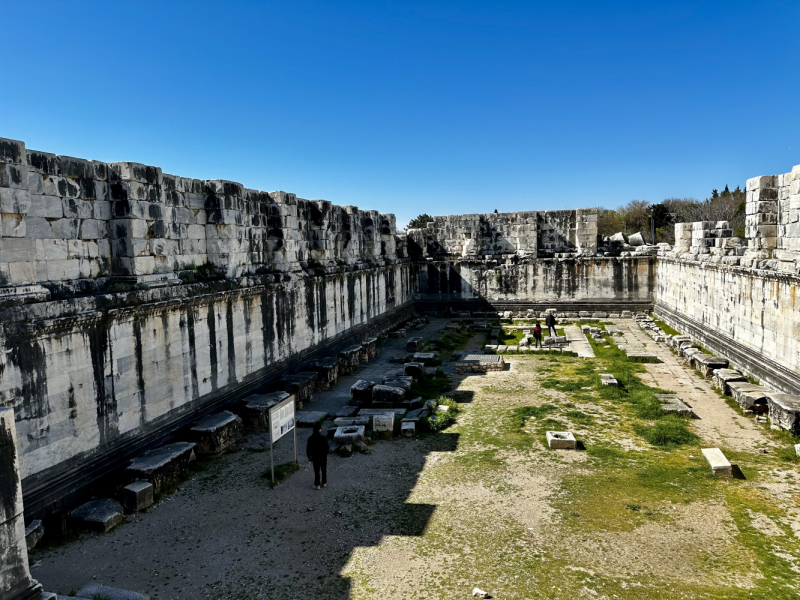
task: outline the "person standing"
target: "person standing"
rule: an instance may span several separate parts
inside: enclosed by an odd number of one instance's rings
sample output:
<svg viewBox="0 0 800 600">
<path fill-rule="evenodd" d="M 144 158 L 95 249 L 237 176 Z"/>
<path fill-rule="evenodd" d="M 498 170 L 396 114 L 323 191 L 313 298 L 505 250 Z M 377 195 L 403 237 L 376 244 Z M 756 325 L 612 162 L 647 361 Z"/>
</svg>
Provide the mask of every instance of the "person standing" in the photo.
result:
<svg viewBox="0 0 800 600">
<path fill-rule="evenodd" d="M 533 331 L 534 338 L 535 342 L 535 347 L 541 347 L 542 337 L 542 329 L 540 323 L 536 321 Z"/>
<path fill-rule="evenodd" d="M 557 321 L 554 313 L 549 313 L 546 318 L 546 324 L 548 328 L 549 332 L 549 336 L 553 337 L 557 335 L 556 331 L 556 327 Z"/>
<path fill-rule="evenodd" d="M 308 459 L 313 465 L 315 477 L 314 484 L 314 489 L 318 490 L 327 486 L 327 457 L 330 448 L 328 442 L 321 432 L 321 424 L 316 423 L 313 428 L 313 432 L 307 442 L 306 452 Z"/>
</svg>

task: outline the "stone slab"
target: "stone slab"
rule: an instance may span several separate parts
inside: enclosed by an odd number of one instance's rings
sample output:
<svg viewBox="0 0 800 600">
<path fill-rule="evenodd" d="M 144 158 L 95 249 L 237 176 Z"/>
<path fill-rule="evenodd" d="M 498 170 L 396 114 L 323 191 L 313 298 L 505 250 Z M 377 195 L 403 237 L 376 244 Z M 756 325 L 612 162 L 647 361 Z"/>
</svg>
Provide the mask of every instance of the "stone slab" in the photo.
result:
<svg viewBox="0 0 800 600">
<path fill-rule="evenodd" d="M 372 409 L 363 409 L 359 410 L 358 415 L 361 416 L 371 416 L 384 414 L 393 413 L 398 417 L 401 417 L 405 414 L 406 410 L 405 408 L 388 408 L 378 409 L 374 408 Z"/>
<path fill-rule="evenodd" d="M 395 404 L 399 404 L 405 397 L 405 389 L 386 385 L 375 385 L 372 389 L 372 396 L 373 402 L 386 402 Z"/>
<path fill-rule="evenodd" d="M 416 430 L 416 426 L 415 422 L 405 420 L 401 422 L 400 432 L 402 437 L 414 437 Z"/>
<path fill-rule="evenodd" d="M 324 421 L 329 416 L 325 411 L 297 411 L 295 415 L 295 422 L 298 427 L 312 427 L 316 423 Z"/>
<path fill-rule="evenodd" d="M 120 523 L 124 518 L 123 506 L 115 500 L 106 498 L 94 500 L 88 502 L 71 511 L 70 516 L 74 522 L 84 528 L 95 531 L 108 532 Z"/>
<path fill-rule="evenodd" d="M 418 352 L 422 348 L 423 344 L 423 339 L 420 337 L 412 337 L 407 340 L 406 345 L 406 352 Z"/>
<path fill-rule="evenodd" d="M 394 429 L 394 425 L 395 413 L 386 413 L 388 414 L 377 415 L 373 415 L 372 419 L 373 425 L 373 431 L 377 433 L 392 433 Z"/>
<path fill-rule="evenodd" d="M 649 363 L 656 363 L 660 362 L 658 358 L 655 354 L 644 352 L 636 352 L 628 351 L 626 354 L 628 362 Z"/>
<path fill-rule="evenodd" d="M 45 529 L 42 521 L 37 519 L 33 521 L 27 526 L 25 528 L 25 534 L 26 546 L 29 551 L 35 547 L 44 535 Z"/>
<path fill-rule="evenodd" d="M 600 374 L 601 380 L 602 385 L 609 386 L 618 386 L 618 382 L 615 377 L 611 374 L 607 373 Z"/>
<path fill-rule="evenodd" d="M 731 464 L 719 448 L 706 448 L 701 450 L 702 454 L 709 464 L 714 474 L 719 476 L 732 477 L 733 475 L 733 468 Z"/>
<path fill-rule="evenodd" d="M 343 418 L 352 417 L 356 415 L 358 411 L 358 407 L 352 406 L 344 406 L 336 410 L 336 412 L 332 415 L 337 418 Z"/>
<path fill-rule="evenodd" d="M 577 449 L 577 440 L 571 432 L 566 432 L 546 431 L 546 437 L 548 445 L 551 449 Z"/>
<path fill-rule="evenodd" d="M 130 480 L 142 479 L 148 481 L 154 485 L 157 494 L 165 483 L 183 477 L 190 462 L 195 458 L 195 443 L 178 442 L 148 451 L 135 458 L 128 467 L 126 472 Z"/>
<path fill-rule="evenodd" d="M 369 404 L 372 400 L 372 389 L 375 385 L 374 382 L 366 380 L 358 380 L 350 388 L 351 401 L 356 404 Z"/>
<path fill-rule="evenodd" d="M 104 600 L 150 600 L 150 596 L 135 592 L 108 587 L 96 582 L 92 582 L 83 587 L 77 592 L 77 596 L 88 598 L 101 598 Z"/>
<path fill-rule="evenodd" d="M 357 426 L 366 426 L 369 424 L 370 418 L 369 416 L 351 416 L 349 417 L 339 417 L 334 420 L 334 427 Z"/>
</svg>

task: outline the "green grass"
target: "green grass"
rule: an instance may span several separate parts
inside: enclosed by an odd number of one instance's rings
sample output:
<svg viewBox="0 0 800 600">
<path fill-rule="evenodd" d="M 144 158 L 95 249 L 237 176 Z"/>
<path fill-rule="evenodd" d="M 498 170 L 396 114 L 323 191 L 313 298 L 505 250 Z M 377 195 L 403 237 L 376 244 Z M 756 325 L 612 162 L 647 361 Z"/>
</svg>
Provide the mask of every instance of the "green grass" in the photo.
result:
<svg viewBox="0 0 800 600">
<path fill-rule="evenodd" d="M 688 429 L 685 419 L 674 415 L 665 415 L 652 425 L 635 425 L 634 428 L 636 432 L 647 440 L 651 445 L 668 449 L 674 448 L 688 444 L 696 444 L 700 439 Z"/>
<path fill-rule="evenodd" d="M 440 397 L 437 401 L 437 405 L 449 406 L 448 412 L 442 412 L 434 411 L 431 416 L 421 419 L 425 429 L 432 432 L 439 432 L 451 426 L 456 422 L 456 418 L 461 409 L 458 403 L 452 399 L 445 397 Z"/>
<path fill-rule="evenodd" d="M 453 385 L 449 376 L 438 368 L 434 375 L 423 374 L 422 378 L 411 385 L 410 394 L 411 397 L 421 397 L 424 399 L 429 399 L 438 397 L 453 389 Z"/>
<path fill-rule="evenodd" d="M 274 466 L 275 476 L 275 483 L 271 481 L 272 477 L 272 473 L 271 469 L 268 469 L 262 473 L 261 477 L 270 480 L 270 487 L 275 487 L 287 479 L 291 475 L 299 471 L 300 469 L 299 465 L 293 461 L 282 463 Z"/>
<path fill-rule="evenodd" d="M 676 336 L 682 334 L 676 330 L 663 321 L 658 319 L 651 315 L 655 322 L 666 334 Z"/>
</svg>

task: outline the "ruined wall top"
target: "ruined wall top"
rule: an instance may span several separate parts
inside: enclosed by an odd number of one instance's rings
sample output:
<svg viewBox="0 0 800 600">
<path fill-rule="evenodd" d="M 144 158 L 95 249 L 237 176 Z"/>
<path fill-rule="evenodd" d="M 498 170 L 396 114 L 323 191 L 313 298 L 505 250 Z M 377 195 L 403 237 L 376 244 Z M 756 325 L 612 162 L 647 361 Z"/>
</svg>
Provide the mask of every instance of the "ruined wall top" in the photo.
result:
<svg viewBox="0 0 800 600">
<path fill-rule="evenodd" d="M 679 223 L 675 225 L 675 246 L 663 255 L 678 258 L 751 268 L 773 270 L 800 275 L 800 164 L 785 174 L 755 177 L 747 180 L 746 189 L 746 206 L 745 237 L 734 237 L 727 221 L 713 222 Z"/>
<path fill-rule="evenodd" d="M 404 257 L 404 239 L 397 239 L 395 216 L 349 206 L 337 206 L 323 200 L 306 200 L 285 192 L 264 192 L 245 188 L 241 183 L 219 180 L 199 180 L 162 173 L 161 168 L 128 162 L 107 163 L 27 150 L 23 142 L 0 138 L 0 287 L 116 277 L 157 285 L 176 281 L 176 273 L 210 263 L 232 278 L 254 273 L 295 271 L 310 265 L 330 268 L 385 264 Z"/>
<path fill-rule="evenodd" d="M 497 213 L 438 216 L 423 229 L 411 229 L 408 233 L 409 251 L 412 255 L 426 257 L 458 257 L 471 258 L 512 254 L 521 257 L 550 257 L 562 255 L 593 255 L 597 248 L 597 209 L 579 209 L 556 211 L 528 211 L 509 213 Z"/>
</svg>

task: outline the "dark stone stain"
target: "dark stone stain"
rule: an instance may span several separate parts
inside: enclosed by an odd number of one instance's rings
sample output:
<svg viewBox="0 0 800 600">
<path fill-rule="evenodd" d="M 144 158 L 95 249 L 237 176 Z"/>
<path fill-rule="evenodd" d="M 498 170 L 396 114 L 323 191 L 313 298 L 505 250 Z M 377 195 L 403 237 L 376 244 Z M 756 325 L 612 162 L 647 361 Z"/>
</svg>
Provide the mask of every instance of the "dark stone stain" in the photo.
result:
<svg viewBox="0 0 800 600">
<path fill-rule="evenodd" d="M 228 365 L 228 383 L 230 384 L 236 382 L 235 355 L 234 330 L 233 319 L 233 302 L 230 298 L 226 304 L 226 321 L 228 353 L 227 359 Z"/>
<path fill-rule="evenodd" d="M 0 430 L 0 503 L 2 503 L 2 512 L 3 522 L 15 515 L 15 502 L 18 492 L 19 478 L 17 471 L 16 449 L 12 433 L 9 429 L 3 426 Z M 6 427 L 15 427 L 14 423 L 7 423 Z"/>
<path fill-rule="evenodd" d="M 317 307 L 315 299 L 315 292 L 316 282 L 314 279 L 308 278 L 305 283 L 305 295 L 307 319 L 308 328 L 313 332 L 315 330 L 316 310 Z"/>
<path fill-rule="evenodd" d="M 266 365 L 272 362 L 274 356 L 273 339 L 272 325 L 274 318 L 274 310 L 272 302 L 272 296 L 265 293 L 261 297 L 262 334 L 263 340 L 264 363 Z"/>
<path fill-rule="evenodd" d="M 109 347 L 108 329 L 106 323 L 102 322 L 88 332 L 90 350 L 96 395 L 97 424 L 100 437 L 100 446 L 104 445 L 118 435 L 118 427 L 117 404 L 113 387 L 113 376 L 111 379 L 112 383 L 111 390 L 106 390 L 105 371 L 105 364 L 112 364 L 112 353 Z"/>
<path fill-rule="evenodd" d="M 251 311 L 250 298 L 243 298 L 243 314 L 245 329 L 245 358 L 246 372 L 250 372 L 252 369 L 252 344 L 250 332 L 251 326 Z"/>
<path fill-rule="evenodd" d="M 207 320 L 207 324 L 209 335 L 209 355 L 211 378 L 211 382 L 212 390 L 217 390 L 218 386 L 218 364 L 217 346 L 216 325 L 214 308 L 214 304 L 209 304 L 208 307 Z"/>
<path fill-rule="evenodd" d="M 354 324 L 356 304 L 355 279 L 355 275 L 352 275 L 347 278 L 347 297 L 349 321 L 350 325 Z"/>
<path fill-rule="evenodd" d="M 186 314 L 186 325 L 189 345 L 189 349 L 191 388 L 191 399 L 193 400 L 199 397 L 199 388 L 197 371 L 197 367 L 195 329 L 195 317 L 193 307 L 188 307 Z"/>
<path fill-rule="evenodd" d="M 141 322 L 137 319 L 133 324 L 135 347 L 137 385 L 139 389 L 140 413 L 140 426 L 144 426 L 146 422 L 146 401 L 145 384 L 143 374 L 143 359 L 141 329 Z"/>
<path fill-rule="evenodd" d="M 321 332 L 321 336 L 324 336 L 328 321 L 327 311 L 328 311 L 326 290 L 327 286 L 327 279 L 323 278 L 316 284 L 317 301 L 317 305 L 319 308 L 319 312 L 318 325 Z"/>
<path fill-rule="evenodd" d="M 17 390 L 15 395 L 19 401 L 14 405 L 16 422 L 31 419 L 41 419 L 47 416 L 50 412 L 47 383 L 46 362 L 44 351 L 36 341 L 21 341 L 12 345 L 8 354 L 10 362 L 20 370 L 21 388 Z"/>
</svg>

